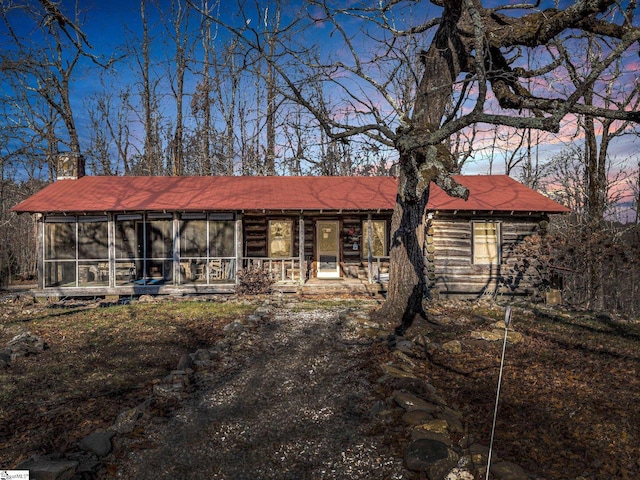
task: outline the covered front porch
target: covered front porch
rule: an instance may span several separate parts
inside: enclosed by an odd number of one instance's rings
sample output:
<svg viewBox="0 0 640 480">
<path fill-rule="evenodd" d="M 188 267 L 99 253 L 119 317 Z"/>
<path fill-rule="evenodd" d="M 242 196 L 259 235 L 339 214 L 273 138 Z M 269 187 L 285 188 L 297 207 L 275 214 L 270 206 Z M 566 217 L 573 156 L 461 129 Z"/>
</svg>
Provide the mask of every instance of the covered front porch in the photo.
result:
<svg viewBox="0 0 640 480">
<path fill-rule="evenodd" d="M 384 291 L 388 280 L 387 219 L 367 212 L 299 212 L 294 214 L 282 212 L 154 212 L 110 213 L 92 216 L 77 214 L 41 216 L 39 223 L 40 252 L 38 292 L 44 296 L 79 296 L 163 294 L 176 295 L 233 293 L 241 279 L 240 272 L 257 269 L 270 276 L 276 291 L 307 293 L 326 292 L 339 293 Z"/>
</svg>

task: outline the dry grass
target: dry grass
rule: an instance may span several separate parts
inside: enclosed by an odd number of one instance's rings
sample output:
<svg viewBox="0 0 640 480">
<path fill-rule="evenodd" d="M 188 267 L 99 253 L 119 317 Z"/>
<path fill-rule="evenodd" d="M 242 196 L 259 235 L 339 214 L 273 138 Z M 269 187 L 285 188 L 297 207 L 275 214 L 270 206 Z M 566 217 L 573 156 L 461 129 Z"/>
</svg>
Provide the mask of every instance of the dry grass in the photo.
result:
<svg viewBox="0 0 640 480">
<path fill-rule="evenodd" d="M 32 455 L 62 451 L 87 434 L 110 425 L 120 411 L 134 406 L 150 394 L 153 380 L 161 377 L 174 368 L 182 354 L 192 352 L 201 347 L 210 347 L 222 337 L 222 328 L 233 319 L 246 315 L 252 307 L 236 303 L 165 301 L 145 304 L 141 303 L 97 308 L 96 304 L 86 305 L 81 304 L 52 306 L 9 302 L 0 305 L 0 347 L 17 334 L 27 330 L 46 340 L 47 348 L 43 353 L 16 359 L 8 370 L 0 371 L 0 467 L 10 468 Z"/>
</svg>

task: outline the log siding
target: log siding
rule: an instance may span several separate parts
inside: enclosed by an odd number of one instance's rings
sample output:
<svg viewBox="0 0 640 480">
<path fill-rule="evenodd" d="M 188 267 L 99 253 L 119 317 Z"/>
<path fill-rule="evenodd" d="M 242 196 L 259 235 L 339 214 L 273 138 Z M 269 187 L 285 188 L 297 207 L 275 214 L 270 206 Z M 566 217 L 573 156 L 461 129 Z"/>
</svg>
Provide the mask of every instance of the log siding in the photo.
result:
<svg viewBox="0 0 640 480">
<path fill-rule="evenodd" d="M 548 219 L 546 215 L 521 217 L 493 215 L 451 216 L 440 215 L 429 220 L 426 225 L 427 241 L 425 250 L 425 260 L 428 281 L 435 297 L 447 297 L 452 296 L 468 298 L 475 298 L 487 295 L 495 296 L 499 294 L 526 295 L 533 293 L 533 285 L 537 279 L 531 277 L 519 278 L 517 282 L 507 281 L 517 276 L 516 265 L 522 260 L 522 256 L 512 252 L 512 247 L 521 242 L 528 236 L 543 232 Z M 473 222 L 500 222 L 500 249 L 501 255 L 499 263 L 490 265 L 473 264 Z"/>
</svg>

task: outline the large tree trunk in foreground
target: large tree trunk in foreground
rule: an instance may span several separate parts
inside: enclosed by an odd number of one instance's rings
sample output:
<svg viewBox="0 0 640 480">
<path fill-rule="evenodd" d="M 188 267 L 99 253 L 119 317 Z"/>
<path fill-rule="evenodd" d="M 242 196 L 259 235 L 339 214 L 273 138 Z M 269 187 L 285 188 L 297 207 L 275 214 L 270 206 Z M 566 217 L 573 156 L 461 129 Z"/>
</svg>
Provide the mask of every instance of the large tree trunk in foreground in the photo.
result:
<svg viewBox="0 0 640 480">
<path fill-rule="evenodd" d="M 424 314 L 423 301 L 429 299 L 429 290 L 426 282 L 424 258 L 424 217 L 432 181 L 450 195 L 467 198 L 469 191 L 452 180 L 451 175 L 456 170 L 449 147 L 445 144 L 432 144 L 426 140 L 439 127 L 451 101 L 454 82 L 461 70 L 461 61 L 465 48 L 460 38 L 457 24 L 467 13 L 462 10 L 460 0 L 454 0 L 446 4 L 443 19 L 428 51 L 422 53 L 421 59 L 424 64 L 424 72 L 418 87 L 414 109 L 410 125 L 398 129 L 396 143 L 399 154 L 400 171 L 397 200 L 392 220 L 391 234 L 389 291 L 385 303 L 375 316 L 388 321 L 399 322 L 395 333 L 402 335 L 411 325 L 416 315 Z"/>
<path fill-rule="evenodd" d="M 424 273 L 425 269 L 423 250 L 424 244 L 424 218 L 429 189 L 427 188 L 420 197 L 412 201 L 403 200 L 401 196 L 398 196 L 391 223 L 390 254 L 390 277 L 395 280 L 390 282 L 385 305 L 378 313 L 379 317 L 390 319 L 396 323 L 398 319 L 402 322 L 396 327 L 396 333 L 402 335 L 412 323 L 415 315 L 423 311 L 423 301 L 429 298 L 429 292 Z"/>
</svg>

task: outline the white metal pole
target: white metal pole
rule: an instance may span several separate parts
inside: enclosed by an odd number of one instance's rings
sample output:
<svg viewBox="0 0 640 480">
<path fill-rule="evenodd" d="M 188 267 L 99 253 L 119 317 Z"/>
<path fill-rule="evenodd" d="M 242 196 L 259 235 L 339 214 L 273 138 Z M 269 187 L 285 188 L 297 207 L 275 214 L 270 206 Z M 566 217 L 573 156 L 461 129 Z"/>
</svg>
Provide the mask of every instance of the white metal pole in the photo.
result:
<svg viewBox="0 0 640 480">
<path fill-rule="evenodd" d="M 503 370 L 507 339 L 509 325 L 510 325 L 512 315 L 510 306 L 508 306 L 505 313 L 505 323 L 504 338 L 501 359 L 498 382 L 495 403 L 493 419 L 487 464 L 486 479 L 487 480 L 489 479 L 490 468 L 491 464 L 492 450 L 494 439 L 497 415 Z"/>
</svg>

